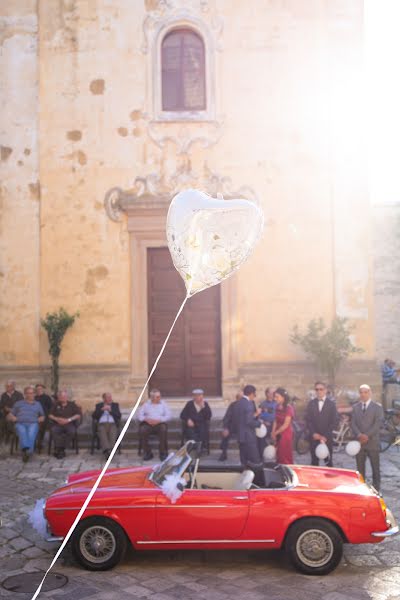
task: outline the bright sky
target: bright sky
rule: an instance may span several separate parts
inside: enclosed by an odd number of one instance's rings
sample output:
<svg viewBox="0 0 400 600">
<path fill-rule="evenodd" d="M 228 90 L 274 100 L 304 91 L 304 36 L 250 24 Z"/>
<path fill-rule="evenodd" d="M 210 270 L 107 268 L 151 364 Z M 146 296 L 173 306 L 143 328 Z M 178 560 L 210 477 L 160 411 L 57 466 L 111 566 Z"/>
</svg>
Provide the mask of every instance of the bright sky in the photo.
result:
<svg viewBox="0 0 400 600">
<path fill-rule="evenodd" d="M 400 37 L 399 33 L 400 21 L 400 0 L 365 0 L 365 63 L 367 107 L 369 182 L 372 203 L 400 203 Z"/>
</svg>

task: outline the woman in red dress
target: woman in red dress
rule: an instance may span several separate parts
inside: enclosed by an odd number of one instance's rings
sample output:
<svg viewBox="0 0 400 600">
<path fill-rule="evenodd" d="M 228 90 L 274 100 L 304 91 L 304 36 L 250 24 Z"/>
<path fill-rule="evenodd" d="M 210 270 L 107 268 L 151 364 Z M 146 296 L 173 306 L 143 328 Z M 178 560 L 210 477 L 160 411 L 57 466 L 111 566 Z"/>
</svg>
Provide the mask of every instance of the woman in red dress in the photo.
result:
<svg viewBox="0 0 400 600">
<path fill-rule="evenodd" d="M 290 398 L 287 392 L 284 388 L 279 387 L 275 390 L 274 399 L 277 403 L 276 413 L 272 431 L 272 439 L 275 443 L 277 448 L 277 462 L 281 464 L 293 464 L 293 433 L 292 422 L 294 415 L 293 407 L 289 403 Z"/>
</svg>

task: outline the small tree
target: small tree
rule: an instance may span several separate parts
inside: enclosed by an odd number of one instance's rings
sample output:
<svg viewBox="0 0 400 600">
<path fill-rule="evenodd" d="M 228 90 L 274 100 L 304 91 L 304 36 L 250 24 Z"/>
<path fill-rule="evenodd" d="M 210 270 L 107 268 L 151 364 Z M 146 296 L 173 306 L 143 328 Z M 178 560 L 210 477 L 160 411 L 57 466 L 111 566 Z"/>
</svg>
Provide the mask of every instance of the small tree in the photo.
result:
<svg viewBox="0 0 400 600">
<path fill-rule="evenodd" d="M 295 344 L 301 346 L 308 357 L 314 360 L 319 370 L 328 376 L 329 381 L 334 387 L 337 372 L 342 363 L 352 354 L 364 352 L 362 348 L 354 346 L 349 336 L 355 327 L 349 325 L 346 318 L 335 316 L 329 329 L 322 318 L 311 320 L 308 324 L 306 333 L 302 334 L 296 324 L 289 339 Z"/>
<path fill-rule="evenodd" d="M 51 313 L 47 313 L 45 319 L 41 319 L 41 325 L 46 330 L 49 342 L 49 353 L 52 361 L 51 372 L 51 388 L 54 394 L 58 394 L 59 374 L 59 359 L 61 351 L 61 347 L 62 341 L 66 332 L 74 323 L 76 318 L 80 316 L 78 312 L 73 315 L 68 314 L 62 306 L 58 311 Z"/>
</svg>

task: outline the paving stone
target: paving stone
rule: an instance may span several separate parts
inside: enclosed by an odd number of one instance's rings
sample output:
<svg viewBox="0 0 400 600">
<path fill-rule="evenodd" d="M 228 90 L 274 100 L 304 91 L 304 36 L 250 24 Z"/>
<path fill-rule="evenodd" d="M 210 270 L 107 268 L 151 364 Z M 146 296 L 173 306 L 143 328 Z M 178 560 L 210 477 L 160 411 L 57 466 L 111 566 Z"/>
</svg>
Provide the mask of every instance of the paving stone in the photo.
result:
<svg viewBox="0 0 400 600">
<path fill-rule="evenodd" d="M 363 566 L 367 566 L 382 565 L 377 556 L 369 555 L 366 554 L 364 555 L 361 554 L 356 556 L 355 555 L 347 556 L 347 559 L 349 563 L 353 565 L 362 567 Z"/>
<path fill-rule="evenodd" d="M 10 541 L 10 546 L 14 548 L 15 550 L 20 551 L 21 551 L 31 546 L 32 546 L 32 542 L 29 541 L 22 537 L 18 537 L 13 539 Z"/>
<path fill-rule="evenodd" d="M 5 527 L 1 528 L 1 537 L 6 540 L 10 540 L 16 537 L 18 537 L 18 531 L 17 533 L 14 529 L 6 528 L 8 527 Z"/>
<path fill-rule="evenodd" d="M 26 559 L 21 555 L 17 553 L 5 558 L 1 562 L 1 572 L 8 576 L 9 576 L 11 571 L 15 571 L 21 569 L 25 563 Z"/>
<path fill-rule="evenodd" d="M 26 563 L 25 565 L 28 570 L 40 570 L 47 571 L 51 563 L 51 560 L 47 557 L 42 557 L 44 558 L 39 558 L 29 559 Z"/>
<path fill-rule="evenodd" d="M 151 597 L 153 593 L 153 590 L 147 588 L 140 585 L 132 585 L 123 589 L 132 596 L 138 598 L 144 598 Z"/>
<path fill-rule="evenodd" d="M 22 551 L 22 554 L 26 557 L 30 559 L 41 557 L 45 554 L 44 551 L 36 546 L 32 546 Z"/>
</svg>

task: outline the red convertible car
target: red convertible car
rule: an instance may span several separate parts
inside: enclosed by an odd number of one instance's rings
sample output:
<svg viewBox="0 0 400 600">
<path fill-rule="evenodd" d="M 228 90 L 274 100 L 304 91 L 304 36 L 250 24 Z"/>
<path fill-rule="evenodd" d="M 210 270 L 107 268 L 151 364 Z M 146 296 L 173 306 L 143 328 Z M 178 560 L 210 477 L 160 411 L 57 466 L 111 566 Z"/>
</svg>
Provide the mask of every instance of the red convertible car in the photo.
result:
<svg viewBox="0 0 400 600">
<path fill-rule="evenodd" d="M 74 555 L 82 566 L 91 570 L 104 570 L 112 568 L 121 560 L 129 542 L 135 550 L 164 549 L 285 549 L 295 567 L 304 573 L 320 575 L 330 573 L 341 560 L 343 544 L 377 543 L 397 533 L 399 529 L 392 514 L 379 494 L 353 470 L 304 466 L 270 465 L 247 469 L 200 465 L 199 459 L 189 456 L 194 443 L 188 442 L 156 467 L 124 468 L 109 470 L 104 476 L 71 539 Z M 44 512 L 52 541 L 63 540 L 100 471 L 89 471 L 70 475 L 65 485 L 52 493 L 45 503 Z"/>
</svg>

